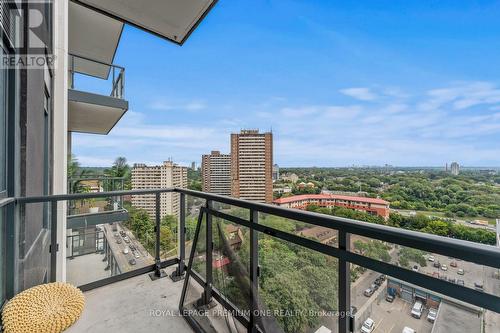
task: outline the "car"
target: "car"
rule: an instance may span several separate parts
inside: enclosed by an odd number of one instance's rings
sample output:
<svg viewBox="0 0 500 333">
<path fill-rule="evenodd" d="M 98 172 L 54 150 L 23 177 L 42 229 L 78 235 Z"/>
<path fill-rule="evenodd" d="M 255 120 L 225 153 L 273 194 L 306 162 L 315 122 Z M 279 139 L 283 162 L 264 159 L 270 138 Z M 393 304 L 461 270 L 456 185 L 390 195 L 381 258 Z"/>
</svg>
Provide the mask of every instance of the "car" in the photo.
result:
<svg viewBox="0 0 500 333">
<path fill-rule="evenodd" d="M 129 252 L 129 248 L 127 247 L 126 246 L 123 250 L 123 254 L 128 254 Z"/>
<path fill-rule="evenodd" d="M 422 302 L 418 301 L 416 301 L 413 306 L 411 312 L 411 316 L 412 316 L 417 319 L 420 319 L 422 315 L 423 310 L 423 306 Z"/>
<path fill-rule="evenodd" d="M 462 269 L 458 269 L 457 274 L 460 275 L 464 275 L 464 270 Z"/>
<path fill-rule="evenodd" d="M 433 265 L 435 268 L 440 268 L 441 265 L 439 261 L 435 261 Z"/>
<path fill-rule="evenodd" d="M 457 282 L 458 285 L 464 286 L 465 285 L 464 280 L 460 279 L 458 279 Z"/>
<path fill-rule="evenodd" d="M 456 285 L 456 279 L 454 278 L 448 278 L 448 281 L 452 283 L 455 283 Z"/>
<path fill-rule="evenodd" d="M 413 271 L 418 272 L 419 270 L 419 269 L 418 265 L 413 265 L 412 269 Z"/>
<path fill-rule="evenodd" d="M 457 263 L 455 261 L 451 261 L 453 262 L 450 262 L 450 266 L 453 267 L 457 267 Z"/>
<path fill-rule="evenodd" d="M 427 320 L 432 323 L 436 320 L 437 314 L 437 309 L 433 308 L 430 308 L 427 316 Z"/>
<path fill-rule="evenodd" d="M 382 285 L 383 281 L 382 281 L 377 278 L 374 282 L 374 284 L 378 287 Z"/>
<path fill-rule="evenodd" d="M 116 243 L 119 244 L 123 243 L 122 242 L 122 241 L 119 237 L 117 240 L 116 238 Z"/>
<path fill-rule="evenodd" d="M 375 324 L 372 318 L 367 318 L 364 322 L 361 328 L 361 332 L 364 333 L 370 333 L 374 330 Z"/>
<path fill-rule="evenodd" d="M 136 260 L 133 258 L 132 257 L 129 261 L 129 264 L 132 265 L 136 265 Z"/>
<path fill-rule="evenodd" d="M 140 255 L 139 252 L 136 251 L 132 254 L 134 254 L 134 257 L 138 259 L 139 257 L 140 259 Z"/>
<path fill-rule="evenodd" d="M 377 284 L 373 283 L 372 283 L 370 287 L 371 289 L 375 291 L 378 290 L 379 286 Z"/>
<path fill-rule="evenodd" d="M 372 295 L 373 295 L 374 291 L 373 289 L 369 288 L 368 288 L 364 291 L 363 295 L 364 293 L 364 296 L 369 297 Z"/>
<path fill-rule="evenodd" d="M 385 281 L 386 280 L 386 276 L 383 274 L 382 274 L 376 279 L 382 280 L 380 281 Z"/>
<path fill-rule="evenodd" d="M 130 243 L 130 239 L 129 238 L 125 236 L 124 238 L 123 236 L 123 240 L 126 242 L 124 243 L 128 243 L 126 244 Z"/>
<path fill-rule="evenodd" d="M 121 230 L 119 232 L 122 237 L 125 237 L 126 235 L 125 231 Z"/>
<path fill-rule="evenodd" d="M 445 271 L 449 270 L 448 269 L 447 265 L 443 264 L 441 266 L 441 270 Z"/>
<path fill-rule="evenodd" d="M 402 333 L 416 333 L 416 331 L 409 327 L 405 326 L 402 331 Z"/>
<path fill-rule="evenodd" d="M 394 301 L 395 297 L 393 295 L 387 294 L 385 298 L 386 301 L 390 303 L 392 303 Z"/>
<path fill-rule="evenodd" d="M 474 284 L 474 288 L 479 291 L 484 291 L 484 287 L 482 282 L 475 282 Z"/>
<path fill-rule="evenodd" d="M 435 257 L 431 255 L 429 255 L 427 259 L 429 260 L 427 261 L 434 262 L 435 261 Z"/>
</svg>

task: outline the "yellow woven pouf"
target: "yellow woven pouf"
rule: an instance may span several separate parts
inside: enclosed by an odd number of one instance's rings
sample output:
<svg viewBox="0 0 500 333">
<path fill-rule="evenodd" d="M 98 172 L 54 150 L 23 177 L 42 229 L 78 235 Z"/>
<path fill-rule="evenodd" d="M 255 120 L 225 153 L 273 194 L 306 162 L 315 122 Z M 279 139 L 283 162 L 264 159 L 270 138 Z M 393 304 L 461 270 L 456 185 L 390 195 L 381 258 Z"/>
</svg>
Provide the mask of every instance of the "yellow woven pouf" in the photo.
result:
<svg viewBox="0 0 500 333">
<path fill-rule="evenodd" d="M 29 333 L 33 332 L 46 333 L 58 333 L 63 331 L 74 323 L 80 316 L 83 310 L 85 301 L 83 293 L 77 288 L 67 283 L 56 282 L 33 287 L 20 293 L 10 300 L 5 306 L 2 313 L 4 333 Z"/>
</svg>

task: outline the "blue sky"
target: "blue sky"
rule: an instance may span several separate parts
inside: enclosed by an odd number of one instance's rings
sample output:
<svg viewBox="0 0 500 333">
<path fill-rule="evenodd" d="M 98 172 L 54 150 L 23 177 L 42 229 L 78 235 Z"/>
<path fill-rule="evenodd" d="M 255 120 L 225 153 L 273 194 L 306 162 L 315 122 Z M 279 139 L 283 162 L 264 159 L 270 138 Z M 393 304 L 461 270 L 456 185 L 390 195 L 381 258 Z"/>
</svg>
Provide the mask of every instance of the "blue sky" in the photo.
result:
<svg viewBox="0 0 500 333">
<path fill-rule="evenodd" d="M 283 166 L 331 166 L 364 165 L 434 166 L 453 161 L 469 166 L 500 166 L 500 1 L 325 1 L 221 0 L 182 48 L 132 27 L 126 27 L 114 62 L 126 67 L 126 95 L 131 108 L 108 136 L 74 134 L 73 151 L 83 166 L 108 166 L 118 156 L 124 156 L 131 162 L 159 163 L 169 158 L 181 164 L 200 163 L 201 155 L 217 149 L 229 153 L 229 134 L 244 128 L 272 129 L 274 136 L 274 161 Z M 82 80 L 82 86 L 92 84 Z"/>
</svg>

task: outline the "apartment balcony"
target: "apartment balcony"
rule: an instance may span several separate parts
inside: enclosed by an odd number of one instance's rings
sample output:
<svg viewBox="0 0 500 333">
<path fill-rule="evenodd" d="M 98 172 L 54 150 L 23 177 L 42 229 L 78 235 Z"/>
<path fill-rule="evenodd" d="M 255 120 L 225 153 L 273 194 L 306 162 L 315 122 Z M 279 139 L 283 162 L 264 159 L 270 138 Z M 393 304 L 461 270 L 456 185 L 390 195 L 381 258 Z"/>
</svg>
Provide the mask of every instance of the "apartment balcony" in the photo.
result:
<svg viewBox="0 0 500 333">
<path fill-rule="evenodd" d="M 71 86 L 68 92 L 68 131 L 75 132 L 98 134 L 108 134 L 111 130 L 122 117 L 128 109 L 128 101 L 124 100 L 125 76 L 125 68 L 119 66 L 80 56 L 69 55 L 69 68 Z M 91 77 L 98 81 L 97 84 L 104 88 L 99 92 L 92 92 L 78 87 L 74 82 L 78 80 L 79 76 Z"/>
<path fill-rule="evenodd" d="M 17 210 L 26 205 L 47 203 L 55 213 L 61 202 L 125 196 L 154 195 L 156 215 L 151 218 L 147 237 L 137 223 L 145 220 L 102 221 L 98 226 L 99 237 L 91 238 L 90 251 L 70 257 L 66 245 L 66 279 L 86 292 L 86 305 L 82 317 L 68 332 L 129 332 L 161 330 L 179 332 L 358 332 L 368 317 L 374 320 L 373 332 L 401 332 L 405 326 L 420 332 L 484 332 L 496 332 L 500 323 L 500 250 L 495 247 L 392 227 L 286 208 L 184 189 L 172 188 L 30 197 L 4 201 L 0 204 Z M 167 192 L 179 198 L 180 213 L 175 224 L 162 221 L 159 215 L 160 197 Z M 417 253 L 427 258 L 417 269 L 397 264 L 403 252 Z M 384 259 L 369 251 L 359 252 L 353 244 L 359 241 L 384 247 L 391 258 Z M 327 242 L 303 236 L 308 229 L 319 227 L 333 231 Z M 50 253 L 51 279 L 55 280 L 56 272 L 63 268 L 57 265 L 57 251 Z M 56 228 L 50 228 L 52 248 L 57 248 Z M 437 318 L 427 320 L 431 309 L 437 309 Z M 416 302 L 422 302 L 423 308 L 416 312 L 412 308 Z M 56 214 L 51 214 L 51 226 L 57 226 Z"/>
</svg>

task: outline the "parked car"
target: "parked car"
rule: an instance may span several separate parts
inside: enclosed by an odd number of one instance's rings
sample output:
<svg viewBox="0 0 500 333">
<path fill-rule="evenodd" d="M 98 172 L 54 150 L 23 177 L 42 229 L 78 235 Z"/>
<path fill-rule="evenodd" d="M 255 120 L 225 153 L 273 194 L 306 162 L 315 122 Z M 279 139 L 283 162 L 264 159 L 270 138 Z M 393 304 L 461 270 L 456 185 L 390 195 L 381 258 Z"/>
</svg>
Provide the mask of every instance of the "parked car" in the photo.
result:
<svg viewBox="0 0 500 333">
<path fill-rule="evenodd" d="M 123 250 L 123 254 L 128 254 L 129 252 L 129 248 L 127 247 L 126 246 Z"/>
<path fill-rule="evenodd" d="M 462 269 L 458 269 L 457 274 L 460 275 L 464 275 L 464 270 Z"/>
<path fill-rule="evenodd" d="M 382 274 L 376 279 L 382 280 L 380 281 L 385 281 L 386 280 L 386 276 L 383 274 Z"/>
<path fill-rule="evenodd" d="M 387 294 L 385 298 L 386 301 L 390 303 L 392 303 L 394 301 L 395 297 L 393 295 Z"/>
<path fill-rule="evenodd" d="M 474 284 L 474 288 L 479 291 L 484 291 L 484 287 L 482 282 L 475 282 Z"/>
<path fill-rule="evenodd" d="M 353 306 L 351 306 L 350 309 L 350 315 L 352 316 L 356 314 L 357 312 L 357 307 Z"/>
<path fill-rule="evenodd" d="M 451 267 L 457 267 L 457 263 L 454 261 L 453 260 L 450 264 Z"/>
<path fill-rule="evenodd" d="M 435 257 L 431 255 L 428 256 L 428 261 L 433 262 L 435 261 Z"/>
<path fill-rule="evenodd" d="M 420 301 L 416 301 L 413 306 L 411 311 L 411 315 L 415 318 L 420 319 L 422 315 L 423 309 L 423 305 Z"/>
<path fill-rule="evenodd" d="M 443 264 L 441 266 L 441 270 L 445 271 L 449 270 L 448 269 L 447 265 Z"/>
<path fill-rule="evenodd" d="M 405 326 L 402 331 L 402 333 L 416 333 L 416 331 L 409 327 L 407 327 Z"/>
<path fill-rule="evenodd" d="M 373 295 L 374 291 L 373 289 L 369 288 L 364 291 L 364 296 L 369 297 L 372 295 Z"/>
<path fill-rule="evenodd" d="M 361 328 L 361 332 L 364 333 L 371 333 L 374 329 L 374 323 L 373 319 L 369 318 L 367 318 L 364 322 Z"/>
<path fill-rule="evenodd" d="M 427 316 L 427 320 L 432 323 L 434 323 L 435 320 L 437 316 L 437 309 L 433 308 L 430 308 Z"/>
<path fill-rule="evenodd" d="M 119 239 L 116 239 L 116 243 L 119 244 L 123 243 L 122 242 L 121 238 L 117 238 Z"/>
<path fill-rule="evenodd" d="M 460 279 L 458 279 L 457 282 L 458 285 L 464 286 L 465 285 L 464 280 Z"/>
<path fill-rule="evenodd" d="M 454 278 L 448 278 L 448 281 L 452 283 L 456 283 L 456 279 Z"/>
<path fill-rule="evenodd" d="M 414 265 L 412 268 L 413 271 L 418 272 L 419 270 L 419 269 L 418 265 Z"/>
<path fill-rule="evenodd" d="M 371 289 L 375 291 L 378 290 L 379 286 L 377 284 L 373 283 L 372 283 L 370 287 Z"/>
<path fill-rule="evenodd" d="M 439 261 L 435 261 L 433 265 L 435 268 L 440 268 L 441 265 Z"/>
<path fill-rule="evenodd" d="M 136 260 L 133 258 L 132 257 L 129 261 L 129 264 L 132 265 L 136 265 Z"/>
</svg>

